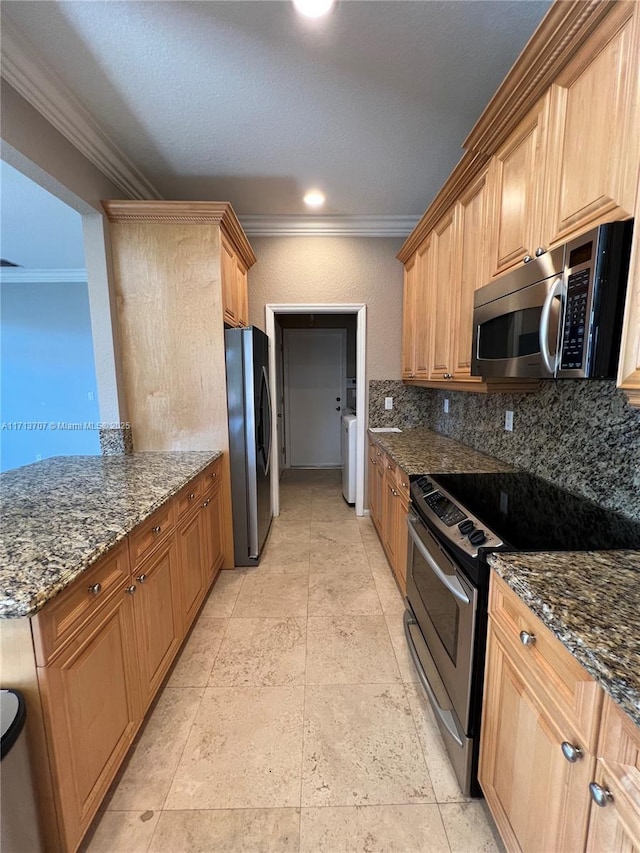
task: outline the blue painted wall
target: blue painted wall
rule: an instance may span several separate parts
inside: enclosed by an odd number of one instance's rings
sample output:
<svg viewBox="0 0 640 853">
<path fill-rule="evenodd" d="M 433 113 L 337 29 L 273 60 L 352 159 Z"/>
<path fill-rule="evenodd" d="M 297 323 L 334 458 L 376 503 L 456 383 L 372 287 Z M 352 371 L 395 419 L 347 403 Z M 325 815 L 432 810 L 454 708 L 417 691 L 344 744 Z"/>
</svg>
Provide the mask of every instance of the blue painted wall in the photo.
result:
<svg viewBox="0 0 640 853">
<path fill-rule="evenodd" d="M 0 470 L 7 470 L 55 455 L 100 454 L 99 435 L 97 429 L 60 429 L 58 423 L 98 423 L 99 417 L 87 284 L 10 284 L 3 282 L 0 287 L 1 331 L 1 396 Z M 10 428 L 12 423 L 26 423 L 45 425 L 38 429 Z M 90 391 L 95 398 L 92 402 L 88 397 Z"/>
</svg>

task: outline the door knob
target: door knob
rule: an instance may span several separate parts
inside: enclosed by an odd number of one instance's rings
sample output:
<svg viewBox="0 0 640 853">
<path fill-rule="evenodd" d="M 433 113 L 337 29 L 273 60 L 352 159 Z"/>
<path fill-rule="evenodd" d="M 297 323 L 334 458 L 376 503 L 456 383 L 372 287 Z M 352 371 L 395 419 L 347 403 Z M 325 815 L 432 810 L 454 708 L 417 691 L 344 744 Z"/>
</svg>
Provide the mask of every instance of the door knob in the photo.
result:
<svg viewBox="0 0 640 853">
<path fill-rule="evenodd" d="M 338 405 L 336 408 L 336 412 L 337 411 L 339 412 L 341 409 L 340 405 L 339 407 Z"/>
</svg>

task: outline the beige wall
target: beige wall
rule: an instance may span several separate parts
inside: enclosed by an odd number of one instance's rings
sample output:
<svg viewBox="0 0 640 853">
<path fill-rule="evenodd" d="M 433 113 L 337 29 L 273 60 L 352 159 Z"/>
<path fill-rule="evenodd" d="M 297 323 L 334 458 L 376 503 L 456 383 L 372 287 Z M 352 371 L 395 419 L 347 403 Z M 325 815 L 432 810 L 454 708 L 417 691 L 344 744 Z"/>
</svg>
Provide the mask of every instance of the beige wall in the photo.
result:
<svg viewBox="0 0 640 853">
<path fill-rule="evenodd" d="M 395 256 L 403 241 L 394 238 L 325 237 L 249 237 L 258 260 L 249 272 L 249 293 L 250 323 L 265 329 L 265 303 L 365 303 L 367 307 L 367 379 L 388 379 L 401 378 L 402 266 Z"/>
</svg>

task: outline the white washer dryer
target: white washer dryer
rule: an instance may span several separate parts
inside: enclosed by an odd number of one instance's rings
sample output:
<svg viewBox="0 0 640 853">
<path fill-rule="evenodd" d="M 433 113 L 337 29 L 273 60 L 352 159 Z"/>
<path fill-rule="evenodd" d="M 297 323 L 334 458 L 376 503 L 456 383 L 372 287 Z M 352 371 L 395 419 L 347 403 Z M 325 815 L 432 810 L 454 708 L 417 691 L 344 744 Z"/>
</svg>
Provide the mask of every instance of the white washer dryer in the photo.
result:
<svg viewBox="0 0 640 853">
<path fill-rule="evenodd" d="M 357 417 L 351 413 L 345 413 L 342 417 L 341 442 L 342 454 L 342 492 L 345 500 L 349 505 L 354 505 L 356 500 L 356 439 Z"/>
</svg>

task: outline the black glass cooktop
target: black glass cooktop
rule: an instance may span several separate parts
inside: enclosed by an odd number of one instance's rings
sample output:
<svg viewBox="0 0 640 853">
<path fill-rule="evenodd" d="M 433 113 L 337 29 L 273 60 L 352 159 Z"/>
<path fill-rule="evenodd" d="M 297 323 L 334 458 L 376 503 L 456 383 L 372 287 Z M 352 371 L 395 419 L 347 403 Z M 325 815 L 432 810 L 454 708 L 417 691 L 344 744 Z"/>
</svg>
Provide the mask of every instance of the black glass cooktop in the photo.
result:
<svg viewBox="0 0 640 853">
<path fill-rule="evenodd" d="M 523 472 L 495 474 L 443 474 L 428 477 L 436 486 L 440 485 L 455 499 L 459 506 L 476 516 L 511 549 L 523 551 L 530 550 L 546 551 L 595 550 L 640 548 L 640 523 L 632 521 L 619 514 L 602 508 L 590 501 L 573 495 L 539 478 Z"/>
</svg>

